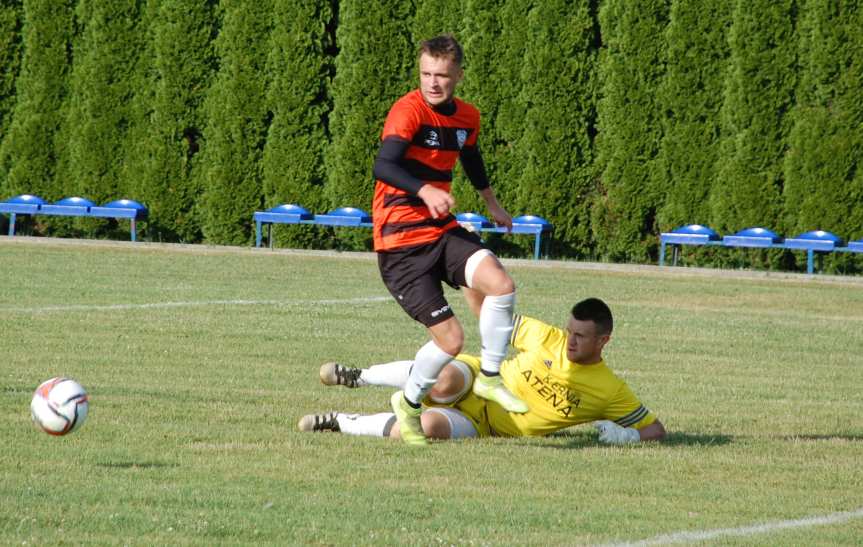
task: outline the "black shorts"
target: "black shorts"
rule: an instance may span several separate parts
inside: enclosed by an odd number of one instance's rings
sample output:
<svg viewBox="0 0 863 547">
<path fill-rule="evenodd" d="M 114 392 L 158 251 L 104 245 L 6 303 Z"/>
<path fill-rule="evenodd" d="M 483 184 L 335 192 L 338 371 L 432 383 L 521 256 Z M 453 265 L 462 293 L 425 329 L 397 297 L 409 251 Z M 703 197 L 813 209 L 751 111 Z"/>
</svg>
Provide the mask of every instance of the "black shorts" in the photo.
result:
<svg viewBox="0 0 863 547">
<path fill-rule="evenodd" d="M 378 263 L 383 282 L 389 291 L 410 317 L 428 327 L 440 323 L 454 315 L 444 296 L 442 281 L 457 289 L 466 285 L 465 276 L 465 265 L 468 258 L 478 251 L 485 248 L 478 236 L 459 226 L 446 232 L 436 242 L 405 248 L 378 252 Z"/>
</svg>

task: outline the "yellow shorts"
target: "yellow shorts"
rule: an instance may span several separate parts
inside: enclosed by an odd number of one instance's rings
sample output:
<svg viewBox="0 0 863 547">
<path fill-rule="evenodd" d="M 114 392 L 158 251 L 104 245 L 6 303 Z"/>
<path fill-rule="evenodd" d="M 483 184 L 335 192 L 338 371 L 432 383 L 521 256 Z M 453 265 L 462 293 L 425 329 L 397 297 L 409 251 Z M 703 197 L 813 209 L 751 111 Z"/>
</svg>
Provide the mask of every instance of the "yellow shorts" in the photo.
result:
<svg viewBox="0 0 863 547">
<path fill-rule="evenodd" d="M 451 403 L 440 403 L 434 402 L 427 398 L 423 401 L 424 406 L 431 407 L 447 407 L 456 409 L 466 416 L 472 423 L 476 429 L 479 437 L 487 437 L 492 435 L 492 431 L 489 423 L 486 406 L 486 400 L 474 395 L 471 389 L 463 397 Z M 470 367 L 474 377 L 479 374 L 481 363 L 480 358 L 466 354 L 459 354 L 454 359 L 464 363 Z"/>
</svg>

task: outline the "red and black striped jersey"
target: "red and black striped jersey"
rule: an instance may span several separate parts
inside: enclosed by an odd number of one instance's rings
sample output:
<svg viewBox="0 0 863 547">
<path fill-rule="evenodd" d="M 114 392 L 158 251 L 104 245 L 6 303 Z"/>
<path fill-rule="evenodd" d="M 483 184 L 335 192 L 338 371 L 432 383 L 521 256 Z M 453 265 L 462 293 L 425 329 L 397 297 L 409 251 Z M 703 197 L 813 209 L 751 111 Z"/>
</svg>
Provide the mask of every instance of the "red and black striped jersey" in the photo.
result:
<svg viewBox="0 0 863 547">
<path fill-rule="evenodd" d="M 463 147 L 476 145 L 479 130 L 480 114 L 474 106 L 459 99 L 454 99 L 456 109 L 452 115 L 445 115 L 435 110 L 425 102 L 419 90 L 414 90 L 400 98 L 391 108 L 385 122 L 381 138 L 394 137 L 410 143 L 399 165 L 405 170 L 422 181 L 449 192 L 451 185 L 453 168 Z M 454 228 L 458 225 L 452 214 L 440 219 L 433 219 L 429 211 L 420 198 L 377 179 L 373 203 L 374 247 L 377 252 L 434 242 L 445 232 Z"/>
</svg>

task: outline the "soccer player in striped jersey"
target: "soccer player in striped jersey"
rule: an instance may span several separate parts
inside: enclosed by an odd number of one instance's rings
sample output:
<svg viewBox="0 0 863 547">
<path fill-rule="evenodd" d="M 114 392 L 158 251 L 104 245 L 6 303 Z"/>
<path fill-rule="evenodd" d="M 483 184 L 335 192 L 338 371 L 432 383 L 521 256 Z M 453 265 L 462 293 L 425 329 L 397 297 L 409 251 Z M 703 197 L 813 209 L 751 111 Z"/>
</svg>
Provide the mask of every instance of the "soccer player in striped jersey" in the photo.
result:
<svg viewBox="0 0 863 547">
<path fill-rule="evenodd" d="M 602 350 L 609 341 L 613 330 L 613 317 L 607 305 L 599 299 L 589 298 L 578 303 L 573 307 L 565 329 L 557 328 L 528 317 L 516 316 L 511 343 L 519 353 L 502 363 L 501 374 L 509 389 L 527 403 L 529 410 L 522 414 L 508 412 L 496 403 L 476 397 L 470 390 L 471 380 L 476 377 L 480 365 L 477 356 L 459 354 L 443 371 L 438 382 L 424 401 L 423 426 L 430 437 L 441 439 L 493 436 L 544 436 L 567 427 L 595 421 L 600 441 L 609 444 L 624 444 L 663 439 L 666 435 L 665 427 L 638 399 L 624 381 L 609 369 L 602 356 Z M 298 425 L 301 431 L 338 431 L 348 434 L 379 436 L 399 436 L 399 425 L 392 413 L 365 415 L 332 412 L 324 414 L 303 416 Z M 396 361 L 359 370 L 330 362 L 321 367 L 321 380 L 324 384 L 357 387 L 369 385 L 399 386 L 406 381 L 412 361 Z"/>
<path fill-rule="evenodd" d="M 422 43 L 418 55 L 420 87 L 397 100 L 389 111 L 382 131 L 380 148 L 374 166 L 373 230 L 374 246 L 384 284 L 406 313 L 426 327 L 431 340 L 416 352 L 408 379 L 390 399 L 402 439 L 409 444 L 426 445 L 426 435 L 421 422 L 421 404 L 443 369 L 463 347 L 464 332 L 443 294 L 442 282 L 463 290 L 473 312 L 478 315 L 482 346 L 479 374 L 473 384 L 474 393 L 481 398 L 496 401 L 511 412 L 526 412 L 527 406 L 507 389 L 500 377 L 500 364 L 504 359 L 511 330 L 516 285 L 495 256 L 484 247 L 479 237 L 461 227 L 451 213 L 455 203 L 450 191 L 453 167 L 459 161 L 472 184 L 485 201 L 491 219 L 497 224 L 512 229 L 512 217 L 498 202 L 488 180 L 477 142 L 480 126 L 479 110 L 454 96 L 455 87 L 463 78 L 461 47 L 452 36 L 440 36 Z"/>
</svg>

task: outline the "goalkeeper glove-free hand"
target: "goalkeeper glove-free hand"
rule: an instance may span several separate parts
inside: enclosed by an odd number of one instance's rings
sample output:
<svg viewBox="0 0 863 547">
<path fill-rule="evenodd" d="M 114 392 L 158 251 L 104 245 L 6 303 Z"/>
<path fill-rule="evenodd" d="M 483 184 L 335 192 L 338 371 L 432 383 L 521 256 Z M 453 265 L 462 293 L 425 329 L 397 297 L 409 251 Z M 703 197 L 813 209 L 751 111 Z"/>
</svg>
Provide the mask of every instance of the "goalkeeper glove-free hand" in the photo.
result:
<svg viewBox="0 0 863 547">
<path fill-rule="evenodd" d="M 599 434 L 599 441 L 606 444 L 611 444 L 618 445 L 635 443 L 640 442 L 640 435 L 638 430 L 633 428 L 624 428 L 611 421 L 605 420 L 596 422 L 595 426 Z"/>
</svg>

